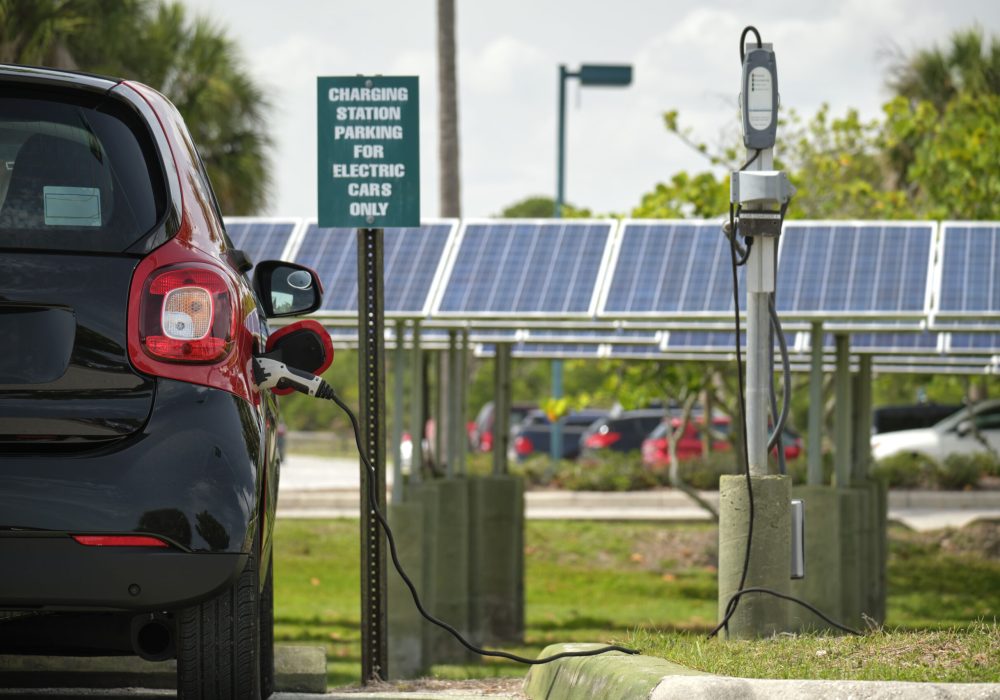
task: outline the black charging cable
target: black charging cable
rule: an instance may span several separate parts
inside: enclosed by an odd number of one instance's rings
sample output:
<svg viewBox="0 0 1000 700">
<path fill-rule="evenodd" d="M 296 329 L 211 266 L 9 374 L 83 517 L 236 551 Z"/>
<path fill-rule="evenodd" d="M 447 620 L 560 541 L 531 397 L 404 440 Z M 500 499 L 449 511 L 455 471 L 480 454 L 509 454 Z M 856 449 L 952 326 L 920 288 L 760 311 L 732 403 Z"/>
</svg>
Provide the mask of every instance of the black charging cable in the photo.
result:
<svg viewBox="0 0 1000 700">
<path fill-rule="evenodd" d="M 426 620 L 450 633 L 460 644 L 470 651 L 481 656 L 504 658 L 521 664 L 534 665 L 544 664 L 560 659 L 566 658 L 595 656 L 616 651 L 631 655 L 639 654 L 637 650 L 615 645 L 610 645 L 587 651 L 563 652 L 546 657 L 533 659 L 502 651 L 480 648 L 466 640 L 460 632 L 448 623 L 435 617 L 424 608 L 414 584 L 405 571 L 398 557 L 397 548 L 391 528 L 379 507 L 376 492 L 376 470 L 365 455 L 358 420 L 353 412 L 323 379 L 322 383 L 314 395 L 318 398 L 331 400 L 347 414 L 352 426 L 360 458 L 370 474 L 368 481 L 368 502 L 386 536 L 393 565 L 410 592 L 416 608 Z"/>
</svg>

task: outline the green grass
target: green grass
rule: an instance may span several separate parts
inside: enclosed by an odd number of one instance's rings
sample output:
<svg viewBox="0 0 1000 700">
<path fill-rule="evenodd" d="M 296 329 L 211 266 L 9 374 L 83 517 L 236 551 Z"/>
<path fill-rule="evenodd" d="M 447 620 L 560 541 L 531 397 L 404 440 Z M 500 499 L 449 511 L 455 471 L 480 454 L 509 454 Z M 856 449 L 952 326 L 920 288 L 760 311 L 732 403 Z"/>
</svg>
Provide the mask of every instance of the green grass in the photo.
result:
<svg viewBox="0 0 1000 700">
<path fill-rule="evenodd" d="M 861 638 L 783 638 L 746 643 L 707 642 L 702 634 L 714 624 L 717 604 L 715 528 L 708 524 L 690 524 L 530 521 L 526 525 L 526 644 L 506 650 L 533 656 L 550 643 L 562 641 L 624 642 L 682 663 L 713 672 L 747 676 L 885 678 L 917 680 L 997 680 L 1000 676 L 1000 646 L 996 624 L 989 624 L 1000 609 L 1000 560 L 977 556 L 981 542 L 964 532 L 927 536 L 893 528 L 890 539 L 888 616 L 893 630 Z M 327 645 L 329 685 L 355 684 L 360 675 L 359 593 L 359 537 L 357 520 L 279 520 L 276 527 L 276 640 Z M 510 662 L 491 660 L 475 665 L 434 667 L 431 674 L 444 679 L 523 675 L 526 669 Z"/>
<path fill-rule="evenodd" d="M 764 640 L 721 642 L 690 634 L 662 634 L 639 631 L 628 636 L 625 642 L 647 654 L 663 657 L 692 668 L 723 675 L 757 678 L 787 678 L 964 682 L 996 682 L 1000 677 L 1000 628 L 994 623 L 978 623 L 961 628 L 931 631 L 877 631 L 862 637 L 846 636 L 782 636 Z"/>
</svg>

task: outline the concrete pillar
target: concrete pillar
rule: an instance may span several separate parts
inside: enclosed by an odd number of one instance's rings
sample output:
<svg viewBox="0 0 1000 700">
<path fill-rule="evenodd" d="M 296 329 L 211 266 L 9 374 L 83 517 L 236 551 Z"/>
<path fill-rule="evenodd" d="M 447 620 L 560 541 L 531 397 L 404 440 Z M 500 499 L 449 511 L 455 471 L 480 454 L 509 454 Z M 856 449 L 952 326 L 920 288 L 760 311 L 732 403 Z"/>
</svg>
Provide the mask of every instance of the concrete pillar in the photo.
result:
<svg viewBox="0 0 1000 700">
<path fill-rule="evenodd" d="M 422 452 L 424 387 L 423 360 L 420 342 L 420 323 L 414 320 L 412 329 L 413 333 L 411 356 L 411 382 L 410 431 L 412 443 L 411 470 L 410 483 L 420 483 L 422 479 Z"/>
<path fill-rule="evenodd" d="M 456 472 L 463 475 L 467 473 L 466 460 L 468 449 L 468 439 L 466 429 L 467 399 L 467 365 L 469 345 L 469 334 L 468 329 L 463 329 L 461 336 L 461 344 L 458 359 L 458 377 L 455 388 L 458 399 L 458 421 L 457 425 L 459 450 L 457 454 L 458 460 L 456 467 Z"/>
<path fill-rule="evenodd" d="M 419 677 L 425 668 L 424 664 L 422 619 L 412 599 L 411 593 L 397 573 L 393 571 L 389 573 L 387 584 L 388 598 L 388 621 L 389 631 L 388 666 L 392 679 Z M 407 502 L 393 503 L 388 510 L 388 519 L 394 534 L 401 563 L 418 588 L 418 592 L 423 596 L 424 566 L 423 546 L 424 540 L 424 518 L 423 507 L 420 501 L 412 500 Z"/>
<path fill-rule="evenodd" d="M 434 481 L 427 481 L 411 486 L 407 490 L 407 501 L 417 502 L 421 508 L 423 522 L 420 552 L 423 564 L 420 578 L 411 577 L 418 589 L 418 593 L 425 608 L 433 613 L 436 609 L 437 595 L 435 575 L 438 569 L 438 553 L 435 539 L 438 531 L 439 514 L 438 509 L 439 495 Z M 428 669 L 433 662 L 433 657 L 431 653 L 431 641 L 438 628 L 421 618 L 422 654 L 421 666 Z"/>
<path fill-rule="evenodd" d="M 459 433 L 458 424 L 458 364 L 457 331 L 451 330 L 449 334 L 449 341 L 447 365 L 448 369 L 447 418 L 444 424 L 438 426 L 438 430 L 444 430 L 447 447 L 446 462 L 446 477 L 451 478 L 457 474 L 458 451 L 459 447 L 456 439 Z"/>
<path fill-rule="evenodd" d="M 764 587 L 786 594 L 790 592 L 791 543 L 790 530 L 791 478 L 783 475 L 752 477 L 754 510 L 753 533 L 749 568 L 744 588 Z M 725 475 L 720 479 L 719 566 L 719 619 L 725 615 L 728 600 L 738 590 L 744 561 L 748 534 L 749 505 L 745 475 Z M 740 639 L 763 637 L 790 630 L 787 602 L 765 594 L 750 593 L 742 597 L 736 612 L 729 622 L 729 638 Z"/>
<path fill-rule="evenodd" d="M 874 481 L 876 494 L 874 499 L 876 511 L 875 533 L 877 561 L 877 571 L 875 579 L 876 600 L 874 606 L 876 620 L 881 624 L 886 622 L 887 574 L 888 542 L 887 533 L 887 523 L 888 489 L 884 481 Z"/>
<path fill-rule="evenodd" d="M 867 482 L 871 458 L 870 442 L 871 438 L 872 410 L 872 391 L 871 387 L 872 361 L 871 355 L 866 354 L 859 357 L 859 372 L 853 376 L 852 387 L 853 432 L 852 445 L 853 450 L 852 465 L 852 481 L 859 484 Z"/>
<path fill-rule="evenodd" d="M 823 395 L 823 330 L 821 322 L 814 322 L 811 329 L 811 364 L 809 386 L 809 392 L 810 400 L 808 418 L 807 469 L 807 483 L 812 486 L 824 485 L 822 458 Z"/>
<path fill-rule="evenodd" d="M 507 456 L 510 430 L 509 422 L 511 401 L 511 389 L 510 374 L 511 352 L 510 344 L 504 343 L 498 343 L 495 347 L 494 408 L 493 435 L 493 474 L 498 475 L 508 473 Z"/>
<path fill-rule="evenodd" d="M 518 598 L 523 588 L 523 482 L 519 477 L 508 475 L 494 476 L 469 479 L 470 491 L 470 590 L 472 627 L 477 639 L 482 639 L 485 644 L 521 643 L 523 635 L 523 602 Z"/>
<path fill-rule="evenodd" d="M 840 488 L 849 488 L 853 469 L 852 464 L 853 452 L 852 448 L 851 389 L 849 346 L 849 336 L 845 335 L 835 335 L 836 345 L 835 404 L 834 423 L 834 476 L 836 485 Z"/>
<path fill-rule="evenodd" d="M 861 592 L 862 586 L 862 529 L 861 524 L 864 513 L 865 500 L 860 489 L 837 488 L 840 514 L 840 554 L 841 622 L 849 626 L 856 627 L 861 624 L 862 600 Z"/>
<path fill-rule="evenodd" d="M 840 509 L 837 491 L 829 486 L 816 486 L 808 485 L 794 487 L 792 491 L 793 498 L 803 499 L 805 511 L 805 578 L 791 581 L 792 594 L 813 605 L 835 621 L 839 621 L 841 617 L 840 570 Z M 794 604 L 790 606 L 791 626 L 806 632 L 833 629 L 820 618 L 806 609 Z"/>
<path fill-rule="evenodd" d="M 465 637 L 470 637 L 469 620 L 470 605 L 469 596 L 469 490 L 466 479 L 439 479 L 427 484 L 436 489 L 438 514 L 436 528 L 431 535 L 435 564 L 430 573 L 434 592 L 433 614 L 451 625 Z M 433 626 L 428 637 L 428 650 L 433 663 L 468 663 L 476 658 L 468 652 L 449 632 Z"/>
<path fill-rule="evenodd" d="M 405 326 L 403 321 L 397 321 L 395 325 L 396 344 L 393 354 L 392 370 L 393 374 L 393 409 L 391 438 L 393 459 L 393 481 L 390 501 L 394 504 L 402 504 L 404 497 L 404 481 L 402 473 L 402 463 L 401 448 L 405 410 L 404 405 L 405 370 L 405 361 L 404 340 Z M 390 648 L 390 657 L 392 653 Z"/>
</svg>

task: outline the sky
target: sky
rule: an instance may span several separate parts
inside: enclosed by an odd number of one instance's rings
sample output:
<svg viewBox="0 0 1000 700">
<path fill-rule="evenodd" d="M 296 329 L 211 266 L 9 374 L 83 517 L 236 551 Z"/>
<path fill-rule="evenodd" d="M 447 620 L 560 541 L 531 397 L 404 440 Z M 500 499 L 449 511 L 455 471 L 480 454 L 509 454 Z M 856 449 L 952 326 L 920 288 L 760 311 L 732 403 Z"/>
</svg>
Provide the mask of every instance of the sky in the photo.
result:
<svg viewBox="0 0 1000 700">
<path fill-rule="evenodd" d="M 633 64 L 634 83 L 626 88 L 581 88 L 571 80 L 567 96 L 566 201 L 599 213 L 628 213 L 647 192 L 679 170 L 703 170 L 709 164 L 664 128 L 662 114 L 673 108 L 698 139 L 713 144 L 730 143 L 738 133 L 737 100 L 740 76 L 738 41 L 743 26 L 753 23 L 776 51 L 781 105 L 809 117 L 825 102 L 836 115 L 854 106 L 867 118 L 877 117 L 888 94 L 884 79 L 894 57 L 934 44 L 944 45 L 952 31 L 978 24 L 989 34 L 1000 34 L 1000 3 L 995 0 L 780 0 L 755 4 L 744 0 L 503 0 L 455 0 L 462 202 L 462 217 L 487 217 L 530 195 L 554 196 L 556 184 L 558 65 L 575 70 L 583 63 Z M 438 217 L 436 0 L 182 0 L 194 13 L 211 18 L 240 45 L 246 66 L 264 88 L 271 103 L 273 189 L 266 215 L 316 217 L 316 77 L 365 74 L 420 76 L 421 217 Z"/>
</svg>

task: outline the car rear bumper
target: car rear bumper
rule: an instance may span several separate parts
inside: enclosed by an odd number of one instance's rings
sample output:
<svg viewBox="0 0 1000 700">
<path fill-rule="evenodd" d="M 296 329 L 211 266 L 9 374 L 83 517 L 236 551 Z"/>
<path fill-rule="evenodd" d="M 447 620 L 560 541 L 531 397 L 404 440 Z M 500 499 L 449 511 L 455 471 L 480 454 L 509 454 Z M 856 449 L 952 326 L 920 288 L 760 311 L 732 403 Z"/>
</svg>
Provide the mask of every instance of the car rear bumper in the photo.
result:
<svg viewBox="0 0 1000 700">
<path fill-rule="evenodd" d="M 230 586 L 246 565 L 248 555 L 229 553 L 194 553 L 168 549 L 148 549 L 136 547 L 97 547 L 80 545 L 68 536 L 0 536 L 0 559 L 4 564 L 0 579 L 0 609 L 59 610 L 167 610 L 185 606 L 208 598 Z"/>
</svg>

